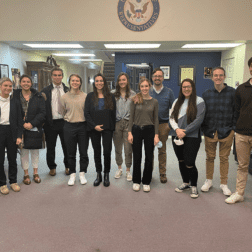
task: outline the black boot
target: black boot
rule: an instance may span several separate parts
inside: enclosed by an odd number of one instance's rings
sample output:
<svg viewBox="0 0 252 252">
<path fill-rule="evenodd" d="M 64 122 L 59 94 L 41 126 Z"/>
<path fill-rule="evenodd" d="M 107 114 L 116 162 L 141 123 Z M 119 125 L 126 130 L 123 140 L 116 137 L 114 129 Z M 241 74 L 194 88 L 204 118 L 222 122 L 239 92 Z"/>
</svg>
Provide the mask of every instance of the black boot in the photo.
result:
<svg viewBox="0 0 252 252">
<path fill-rule="evenodd" d="M 104 173 L 104 183 L 103 183 L 105 187 L 108 187 L 110 184 L 109 177 L 109 173 Z"/>
<path fill-rule="evenodd" d="M 102 181 L 102 177 L 101 172 L 97 172 L 97 177 L 95 181 L 94 182 L 94 186 L 99 186 Z"/>
</svg>

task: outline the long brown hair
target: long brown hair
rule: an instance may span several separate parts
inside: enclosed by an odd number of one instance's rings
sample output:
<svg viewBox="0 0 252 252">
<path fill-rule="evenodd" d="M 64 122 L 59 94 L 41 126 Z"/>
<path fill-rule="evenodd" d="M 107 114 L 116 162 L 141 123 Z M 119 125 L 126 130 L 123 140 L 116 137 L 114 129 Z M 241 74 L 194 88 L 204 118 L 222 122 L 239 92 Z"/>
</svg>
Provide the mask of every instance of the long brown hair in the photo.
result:
<svg viewBox="0 0 252 252">
<path fill-rule="evenodd" d="M 123 72 L 119 73 L 119 74 L 117 78 L 116 85 L 116 90 L 114 95 L 116 99 L 119 99 L 121 95 L 120 89 L 119 80 L 121 76 L 125 76 L 127 80 L 126 92 L 125 99 L 127 100 L 130 96 L 130 86 L 129 77 L 127 73 Z"/>
<path fill-rule="evenodd" d="M 102 93 L 104 97 L 104 101 L 105 109 L 108 109 L 113 110 L 114 106 L 112 98 L 112 94 L 111 94 L 109 89 L 107 83 L 106 79 L 104 75 L 100 73 L 99 73 L 94 76 L 94 80 L 98 77 L 98 76 L 102 77 L 104 83 L 104 87 L 102 89 Z M 94 93 L 93 98 L 94 106 L 98 106 L 98 95 L 97 88 L 95 86 L 95 81 L 94 81 L 93 86 L 93 91 Z"/>
<path fill-rule="evenodd" d="M 132 96 L 132 100 L 133 100 L 135 104 L 142 104 L 143 102 L 143 97 L 141 91 L 138 93 L 133 97 Z M 138 87 L 139 91 L 140 89 L 140 87 L 142 83 L 146 81 L 149 85 L 150 88 L 152 85 L 151 81 L 148 79 L 144 77 L 142 77 L 139 82 Z"/>
<path fill-rule="evenodd" d="M 190 83 L 192 88 L 192 92 L 189 98 L 187 112 L 186 111 L 187 117 L 187 125 L 196 119 L 197 112 L 196 95 L 196 90 L 195 83 L 190 79 L 184 79 L 181 84 L 180 87 L 180 89 L 178 99 L 174 107 L 174 109 L 171 115 L 171 117 L 172 119 L 173 117 L 178 124 L 178 119 L 179 111 L 185 99 L 185 97 L 182 92 L 182 86 L 184 82 L 188 82 Z"/>
</svg>

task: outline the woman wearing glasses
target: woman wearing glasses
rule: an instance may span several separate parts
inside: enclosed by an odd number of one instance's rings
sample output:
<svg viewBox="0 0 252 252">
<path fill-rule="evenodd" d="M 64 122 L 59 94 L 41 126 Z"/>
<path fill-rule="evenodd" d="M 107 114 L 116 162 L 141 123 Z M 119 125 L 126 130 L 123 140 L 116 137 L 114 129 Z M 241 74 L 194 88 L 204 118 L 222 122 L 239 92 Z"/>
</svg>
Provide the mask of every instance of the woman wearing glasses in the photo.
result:
<svg viewBox="0 0 252 252">
<path fill-rule="evenodd" d="M 205 113 L 205 105 L 204 100 L 200 97 L 196 96 L 196 92 L 195 83 L 190 79 L 184 79 L 180 87 L 179 96 L 174 102 L 170 111 L 170 124 L 173 130 L 171 134 L 172 134 L 172 141 L 174 150 L 179 162 L 179 167 L 180 171 L 183 181 L 182 185 L 175 189 L 176 192 L 183 192 L 191 187 L 191 192 L 190 196 L 193 198 L 199 197 L 197 187 L 198 173 L 195 162 L 200 145 L 201 141 L 200 127 L 203 121 Z"/>
</svg>

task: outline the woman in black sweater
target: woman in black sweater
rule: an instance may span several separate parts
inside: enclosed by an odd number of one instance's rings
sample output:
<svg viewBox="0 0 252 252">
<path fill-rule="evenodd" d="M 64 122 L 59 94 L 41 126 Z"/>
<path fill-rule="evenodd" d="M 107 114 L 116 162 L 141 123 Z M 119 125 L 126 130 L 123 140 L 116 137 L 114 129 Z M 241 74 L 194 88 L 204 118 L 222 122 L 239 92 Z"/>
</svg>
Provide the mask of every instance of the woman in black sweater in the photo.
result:
<svg viewBox="0 0 252 252">
<path fill-rule="evenodd" d="M 22 75 L 20 79 L 20 83 L 21 89 L 15 90 L 13 96 L 16 99 L 20 106 L 23 120 L 23 135 L 24 137 L 23 142 L 24 146 L 21 150 L 21 164 L 24 171 L 24 176 L 23 183 L 27 185 L 31 183 L 28 170 L 29 166 L 29 153 L 31 154 L 31 158 L 33 169 L 33 178 L 36 183 L 40 183 L 41 180 L 38 174 L 39 151 L 42 147 L 42 134 L 43 136 L 42 124 L 44 123 L 46 114 L 45 105 L 45 101 L 43 97 L 36 90 L 32 88 L 32 80 L 30 76 L 26 75 Z"/>
<path fill-rule="evenodd" d="M 84 114 L 87 122 L 87 129 L 90 133 L 91 140 L 94 151 L 94 158 L 96 167 L 97 177 L 94 182 L 94 186 L 98 186 L 102 182 L 102 178 L 101 174 L 102 170 L 101 157 L 101 137 L 103 142 L 104 168 L 104 186 L 110 186 L 109 178 L 109 174 L 111 165 L 111 157 L 112 143 L 113 131 L 115 130 L 116 114 L 116 102 L 114 96 L 110 93 L 105 77 L 100 73 L 94 76 L 93 92 L 89 93 L 86 98 Z"/>
</svg>

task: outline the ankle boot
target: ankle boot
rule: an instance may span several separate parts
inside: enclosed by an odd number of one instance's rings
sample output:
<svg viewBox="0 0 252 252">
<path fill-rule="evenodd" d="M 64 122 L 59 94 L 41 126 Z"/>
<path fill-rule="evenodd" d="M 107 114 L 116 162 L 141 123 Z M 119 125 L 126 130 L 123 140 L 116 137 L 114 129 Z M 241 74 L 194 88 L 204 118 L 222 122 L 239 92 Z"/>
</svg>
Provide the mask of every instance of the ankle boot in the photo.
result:
<svg viewBox="0 0 252 252">
<path fill-rule="evenodd" d="M 104 173 L 104 183 L 103 183 L 105 187 L 108 187 L 110 184 L 109 177 L 109 173 Z"/>
<path fill-rule="evenodd" d="M 99 186 L 102 181 L 102 177 L 101 172 L 97 172 L 97 177 L 95 181 L 94 182 L 94 186 Z"/>
</svg>

